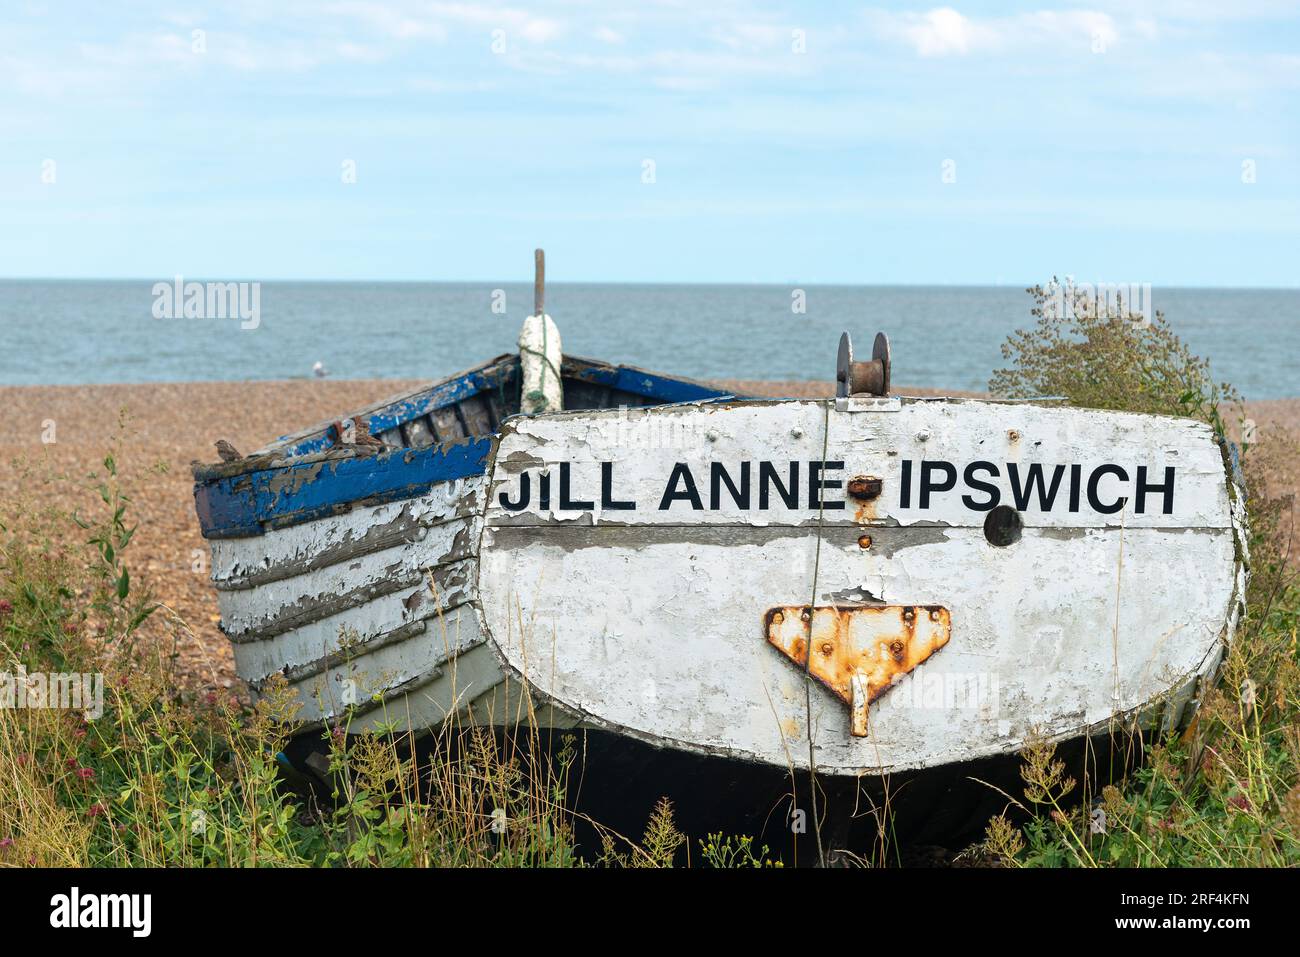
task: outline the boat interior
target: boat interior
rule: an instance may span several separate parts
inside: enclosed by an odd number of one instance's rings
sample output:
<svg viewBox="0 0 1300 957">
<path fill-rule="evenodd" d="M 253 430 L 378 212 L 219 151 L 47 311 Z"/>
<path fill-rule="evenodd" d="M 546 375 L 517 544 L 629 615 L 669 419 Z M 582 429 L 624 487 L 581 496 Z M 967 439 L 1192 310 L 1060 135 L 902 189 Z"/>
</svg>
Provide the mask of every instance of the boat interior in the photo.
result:
<svg viewBox="0 0 1300 957">
<path fill-rule="evenodd" d="M 480 366 L 416 390 L 394 396 L 343 416 L 366 421 L 369 433 L 391 448 L 419 448 L 496 434 L 503 419 L 520 412 L 521 370 L 519 354 L 505 354 Z M 620 365 L 565 355 L 561 365 L 564 410 L 579 410 L 649 406 L 679 402 L 721 400 L 736 396 L 707 384 Z M 290 458 L 326 451 L 339 444 L 338 420 L 331 420 L 282 437 L 254 454 Z"/>
</svg>

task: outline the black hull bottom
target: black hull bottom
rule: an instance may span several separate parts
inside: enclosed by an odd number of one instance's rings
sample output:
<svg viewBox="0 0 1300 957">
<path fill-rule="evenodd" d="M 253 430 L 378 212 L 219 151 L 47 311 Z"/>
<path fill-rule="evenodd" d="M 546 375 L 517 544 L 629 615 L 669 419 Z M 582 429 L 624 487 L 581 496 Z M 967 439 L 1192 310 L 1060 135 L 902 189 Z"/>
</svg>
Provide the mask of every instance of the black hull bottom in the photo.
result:
<svg viewBox="0 0 1300 957">
<path fill-rule="evenodd" d="M 753 836 L 755 847 L 768 846 L 770 858 L 780 858 L 786 866 L 819 864 L 810 776 L 728 758 L 708 757 L 655 748 L 613 733 L 591 731 L 576 742 L 583 759 L 573 770 L 572 808 L 626 836 L 639 840 L 655 802 L 663 795 L 672 800 L 677 827 L 690 838 L 690 861 L 699 862 L 699 840 L 711 833 Z M 1013 821 L 1023 819 L 1010 798 L 1024 803 L 1021 769 L 1024 763 L 1020 755 L 1007 755 L 876 778 L 816 777 L 816 799 L 823 846 L 840 858 L 855 856 L 876 864 L 907 866 L 934 862 L 944 849 L 954 854 L 983 838 L 987 820 L 1005 811 Z M 1126 734 L 1076 739 L 1059 745 L 1055 753 L 1078 783 L 1068 798 L 1077 804 L 1086 778 L 1091 796 L 1135 766 L 1144 748 L 1140 737 Z M 592 828 L 578 821 L 577 834 L 583 853 L 601 845 Z"/>
<path fill-rule="evenodd" d="M 784 771 L 735 759 L 695 755 L 654 747 L 611 732 L 589 731 L 574 734 L 575 762 L 569 773 L 569 802 L 580 855 L 594 862 L 602 848 L 601 834 L 588 820 L 638 842 L 657 801 L 664 796 L 672 800 L 676 827 L 689 838 L 678 862 L 701 864 L 700 841 L 713 833 L 752 837 L 755 849 L 767 846 L 769 859 L 782 861 L 785 867 L 820 864 L 809 774 Z M 854 857 L 883 866 L 944 866 L 962 849 L 981 841 L 988 819 L 1004 812 L 1016 823 L 1025 819 L 1012 800 L 1024 802 L 1020 755 L 1005 755 L 878 778 L 816 777 L 816 800 L 822 843 L 830 863 L 851 863 Z M 1121 734 L 1076 739 L 1058 745 L 1055 756 L 1077 782 L 1065 805 L 1083 798 L 1086 779 L 1089 797 L 1139 764 L 1144 748 L 1141 735 Z M 416 744 L 421 765 L 433 757 L 434 741 L 430 735 Z M 538 735 L 553 755 L 562 745 L 561 733 Z M 508 742 L 506 732 L 497 731 L 501 748 L 527 751 L 527 744 Z M 291 756 L 300 760 L 311 743 L 300 741 Z"/>
</svg>

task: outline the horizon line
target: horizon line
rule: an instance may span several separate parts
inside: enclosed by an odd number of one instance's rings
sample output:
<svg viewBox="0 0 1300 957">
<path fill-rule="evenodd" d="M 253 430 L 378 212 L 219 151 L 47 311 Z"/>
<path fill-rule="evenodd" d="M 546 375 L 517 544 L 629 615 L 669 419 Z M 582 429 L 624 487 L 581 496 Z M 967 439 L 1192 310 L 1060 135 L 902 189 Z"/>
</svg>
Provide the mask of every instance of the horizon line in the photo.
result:
<svg viewBox="0 0 1300 957">
<path fill-rule="evenodd" d="M 920 282 L 802 281 L 766 282 L 728 280 L 669 280 L 583 279 L 547 280 L 547 286 L 688 286 L 711 287 L 722 286 L 788 288 L 796 287 L 901 288 L 1029 289 L 1048 282 L 1052 277 L 1035 282 L 968 282 L 936 281 Z M 292 283 L 332 285 L 359 284 L 402 285 L 443 285 L 532 284 L 532 277 L 514 279 L 364 278 L 260 277 L 252 280 L 198 275 L 188 277 L 193 281 Z M 155 283 L 175 280 L 177 273 L 167 277 L 119 276 L 0 276 L 0 283 L 32 282 L 69 283 Z M 1201 283 L 1188 284 L 1151 282 L 1152 287 L 1169 289 L 1243 291 L 1300 291 L 1300 285 L 1224 285 Z M 1136 283 L 1126 280 L 1116 284 L 1131 285 Z M 1084 280 L 1096 284 L 1104 280 Z"/>
</svg>

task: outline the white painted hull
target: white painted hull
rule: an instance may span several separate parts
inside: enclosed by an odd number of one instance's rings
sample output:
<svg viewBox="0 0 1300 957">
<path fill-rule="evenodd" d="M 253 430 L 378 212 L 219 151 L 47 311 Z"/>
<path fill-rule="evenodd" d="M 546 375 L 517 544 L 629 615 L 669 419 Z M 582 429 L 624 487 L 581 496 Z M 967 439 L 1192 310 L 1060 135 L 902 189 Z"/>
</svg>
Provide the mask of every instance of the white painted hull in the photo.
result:
<svg viewBox="0 0 1300 957">
<path fill-rule="evenodd" d="M 1220 450 L 1205 427 L 1181 420 L 991 403 L 851 399 L 839 402 L 755 402 L 554 414 L 506 422 L 486 477 L 447 483 L 422 496 L 211 544 L 224 628 L 235 643 L 238 672 L 257 689 L 278 671 L 298 690 L 308 723 L 343 722 L 354 732 L 388 722 L 423 730 L 454 714 L 500 725 L 520 720 L 604 728 L 670 748 L 736 757 L 778 767 L 808 767 L 810 736 L 819 772 L 848 775 L 927 767 L 1019 750 L 1032 735 L 1069 739 L 1126 718 L 1179 725 L 1231 636 L 1244 584 L 1240 511 L 1230 494 Z M 985 539 L 982 514 L 962 505 L 959 489 L 901 508 L 898 494 L 903 460 L 1098 466 L 1112 461 L 1178 471 L 1173 509 L 1090 510 L 1024 509 L 1021 540 L 998 548 Z M 767 640 L 764 622 L 773 608 L 941 605 L 952 617 L 948 642 L 864 709 L 865 735 L 852 734 L 852 708 Z M 837 480 L 860 474 L 881 478 L 885 491 L 874 501 L 837 510 L 790 507 L 776 495 L 764 510 L 722 492 L 714 509 L 703 480 L 701 510 L 682 498 L 659 510 L 666 479 L 678 464 L 707 477 L 711 463 L 843 461 Z M 520 499 L 521 473 L 552 481 L 551 507 L 505 508 Z M 595 507 L 560 509 L 560 463 L 567 463 L 571 496 Z M 610 498 L 637 508 L 601 508 L 602 463 L 612 463 Z"/>
<path fill-rule="evenodd" d="M 440 722 L 504 679 L 488 647 L 475 606 L 482 478 L 443 483 L 418 498 L 355 509 L 346 513 L 267 532 L 262 536 L 212 541 L 213 579 L 218 589 L 223 630 L 234 644 L 237 672 L 257 692 L 276 674 L 283 674 L 303 702 L 298 716 L 312 727 L 328 721 L 359 733 L 381 723 L 423 728 Z"/>
<path fill-rule="evenodd" d="M 808 767 L 810 736 L 819 771 L 847 775 L 927 767 L 1020 750 L 1031 737 L 1070 738 L 1132 717 L 1178 725 L 1201 680 L 1215 669 L 1236 620 L 1242 589 L 1240 518 L 1229 495 L 1221 451 L 1206 427 L 1183 420 L 997 403 L 853 399 L 846 402 L 749 403 L 636 411 L 618 428 L 609 413 L 581 413 L 512 421 L 502 434 L 490 485 L 480 568 L 480 602 L 507 668 L 590 723 L 659 744 L 781 766 Z M 863 737 L 851 734 L 851 708 L 765 640 L 763 618 L 775 607 L 804 606 L 939 605 L 951 614 L 952 640 L 870 705 Z M 1173 510 L 1128 507 L 1109 515 L 1081 508 L 1023 512 L 1023 537 L 1010 547 L 995 547 L 984 537 L 983 518 L 952 493 L 900 508 L 901 463 L 906 460 L 1080 465 L 1081 476 L 1112 462 L 1143 463 L 1152 477 L 1177 468 Z M 707 486 L 710 464 L 750 462 L 843 461 L 836 480 L 866 474 L 883 480 L 878 500 L 833 511 L 789 508 L 773 494 L 767 508 L 739 508 L 723 486 L 714 509 Z M 507 510 L 501 501 L 519 502 L 520 472 L 568 461 L 573 499 L 597 500 L 603 463 L 614 462 L 609 500 L 637 504 L 631 509 L 547 509 Z M 678 462 L 696 475 L 703 509 L 679 498 L 660 508 Z M 658 448 L 637 447 L 637 421 L 678 422 L 644 434 L 695 437 Z M 1114 482 L 1093 489 L 1104 508 L 1116 502 Z"/>
</svg>

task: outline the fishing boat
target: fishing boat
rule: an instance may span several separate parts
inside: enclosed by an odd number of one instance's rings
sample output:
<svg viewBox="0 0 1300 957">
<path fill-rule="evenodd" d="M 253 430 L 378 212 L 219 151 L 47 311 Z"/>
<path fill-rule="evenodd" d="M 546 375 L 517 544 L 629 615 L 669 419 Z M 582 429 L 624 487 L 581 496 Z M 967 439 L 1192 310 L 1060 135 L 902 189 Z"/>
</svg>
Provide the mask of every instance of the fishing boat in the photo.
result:
<svg viewBox="0 0 1300 957">
<path fill-rule="evenodd" d="M 751 399 L 684 378 L 564 355 L 542 304 L 538 302 L 517 353 L 282 438 L 248 457 L 194 469 L 196 505 L 238 670 L 255 694 L 281 674 L 297 694 L 304 726 L 341 725 L 351 734 L 394 725 L 420 732 L 455 718 L 502 729 L 525 723 L 581 730 L 680 756 L 856 780 L 1016 754 L 1031 740 L 1078 741 L 1114 728 L 1175 729 L 1188 723 L 1234 632 L 1246 587 L 1244 511 L 1230 451 L 1208 426 L 1188 419 L 1072 408 L 1057 402 L 901 397 L 892 393 L 888 340 L 878 335 L 870 360 L 855 360 L 847 333 L 840 342 L 834 399 Z"/>
</svg>

